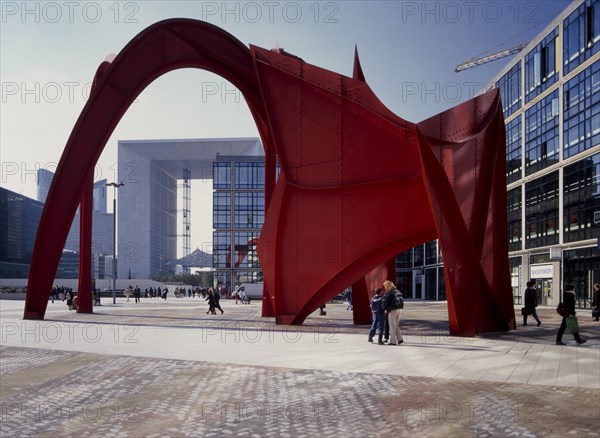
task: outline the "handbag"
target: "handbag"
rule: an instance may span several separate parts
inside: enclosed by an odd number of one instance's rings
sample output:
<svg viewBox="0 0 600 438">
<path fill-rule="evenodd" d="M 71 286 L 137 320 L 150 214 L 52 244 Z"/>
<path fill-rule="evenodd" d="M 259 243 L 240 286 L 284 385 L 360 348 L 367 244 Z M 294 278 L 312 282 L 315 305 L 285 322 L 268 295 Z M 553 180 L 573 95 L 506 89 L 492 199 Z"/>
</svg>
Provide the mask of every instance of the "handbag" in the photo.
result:
<svg viewBox="0 0 600 438">
<path fill-rule="evenodd" d="M 563 302 L 559 302 L 559 304 L 557 308 L 556 307 L 556 311 L 561 317 L 565 318 L 564 317 L 568 316 L 568 312 L 567 312 Z"/>
<path fill-rule="evenodd" d="M 527 314 L 527 312 L 524 306 L 523 308 L 522 306 L 521 311 L 521 315 L 523 315 L 523 316 Z"/>
<path fill-rule="evenodd" d="M 566 324 L 568 333 L 574 334 L 579 332 L 578 321 L 576 316 L 570 316 L 566 318 Z"/>
<path fill-rule="evenodd" d="M 599 318 L 600 316 L 600 309 L 596 308 L 595 308 L 593 309 L 592 310 L 592 318 Z"/>
</svg>

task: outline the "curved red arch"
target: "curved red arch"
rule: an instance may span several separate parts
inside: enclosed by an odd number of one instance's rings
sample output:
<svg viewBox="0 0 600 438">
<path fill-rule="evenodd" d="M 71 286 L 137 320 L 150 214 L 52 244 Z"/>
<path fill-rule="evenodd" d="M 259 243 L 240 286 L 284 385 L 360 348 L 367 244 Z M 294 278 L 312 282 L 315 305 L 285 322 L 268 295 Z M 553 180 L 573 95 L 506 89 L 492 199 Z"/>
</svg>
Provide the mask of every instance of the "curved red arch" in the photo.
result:
<svg viewBox="0 0 600 438">
<path fill-rule="evenodd" d="M 58 165 L 41 218 L 32 257 L 24 317 L 28 319 L 43 319 L 47 305 L 47 299 L 60 260 L 60 256 L 82 192 L 83 183 L 96 164 L 106 143 L 125 112 L 140 93 L 155 79 L 172 70 L 183 68 L 199 68 L 215 73 L 228 80 L 239 89 L 245 98 L 256 123 L 264 145 L 268 150 L 270 133 L 249 49 L 228 33 L 213 25 L 195 20 L 185 19 L 171 19 L 156 23 L 140 33 L 119 53 L 112 63 L 104 62 L 99 68 L 94 83 L 93 91 L 74 127 Z"/>
<path fill-rule="evenodd" d="M 262 315 L 275 315 L 278 323 L 301 324 L 308 315 L 338 291 L 353 283 L 362 285 L 359 300 L 362 314 L 368 312 L 367 285 L 394 272 L 388 261 L 399 252 L 438 236 L 444 260 L 450 328 L 452 334 L 464 335 L 515 328 L 508 264 L 508 245 L 506 237 L 505 130 L 498 89 L 491 91 L 418 124 L 407 122 L 386 109 L 359 74 L 353 79 L 313 66 L 296 57 L 251 46 L 250 50 L 228 33 L 212 25 L 194 20 L 176 19 L 156 23 L 135 37 L 111 63 L 100 67 L 92 94 L 73 130 L 57 169 L 38 230 L 31 267 L 24 318 L 43 318 L 62 249 L 86 180 L 113 130 L 133 100 L 153 80 L 171 70 L 188 67 L 205 69 L 230 80 L 243 94 L 257 125 L 266 151 L 265 220 L 258 247 L 266 288 Z M 275 150 L 282 170 L 275 186 Z"/>
</svg>

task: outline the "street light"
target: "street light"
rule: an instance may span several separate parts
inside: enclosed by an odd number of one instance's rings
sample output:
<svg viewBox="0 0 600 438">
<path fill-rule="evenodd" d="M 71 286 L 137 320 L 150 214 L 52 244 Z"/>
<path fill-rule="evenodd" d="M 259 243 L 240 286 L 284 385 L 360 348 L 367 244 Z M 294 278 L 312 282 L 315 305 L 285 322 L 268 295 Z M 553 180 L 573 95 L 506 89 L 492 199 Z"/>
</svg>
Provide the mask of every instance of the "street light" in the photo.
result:
<svg viewBox="0 0 600 438">
<path fill-rule="evenodd" d="M 120 183 L 113 182 L 105 184 L 114 188 L 113 193 L 113 271 L 112 269 L 113 285 L 112 293 L 113 299 L 113 304 L 116 304 L 116 219 L 117 215 L 116 198 L 116 193 L 118 188 L 123 187 L 125 183 L 119 182 Z"/>
</svg>

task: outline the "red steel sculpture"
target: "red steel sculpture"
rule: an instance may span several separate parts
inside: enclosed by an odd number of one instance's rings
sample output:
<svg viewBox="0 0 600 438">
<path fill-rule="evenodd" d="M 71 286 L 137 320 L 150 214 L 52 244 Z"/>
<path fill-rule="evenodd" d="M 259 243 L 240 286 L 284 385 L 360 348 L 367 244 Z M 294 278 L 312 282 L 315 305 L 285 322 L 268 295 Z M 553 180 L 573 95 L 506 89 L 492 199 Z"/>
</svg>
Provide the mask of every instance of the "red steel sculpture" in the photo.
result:
<svg viewBox="0 0 600 438">
<path fill-rule="evenodd" d="M 172 19 L 156 23 L 137 35 L 111 63 L 103 63 L 97 74 L 94 88 L 71 134 L 57 168 L 40 223 L 32 259 L 24 319 L 43 319 L 64 243 L 77 208 L 89 184 L 89 177 L 106 143 L 125 111 L 146 86 L 163 74 L 178 68 L 201 68 L 217 74 L 232 82 L 243 94 L 256 123 L 265 149 L 265 223 L 257 246 L 265 281 L 262 316 L 274 316 L 278 324 L 301 324 L 307 316 L 351 283 L 354 287 L 355 323 L 370 323 L 368 302 L 371 291 L 386 278 L 394 279 L 394 256 L 418 244 L 438 238 L 443 256 L 450 330 L 451 334 L 469 336 L 482 332 L 515 329 L 515 320 L 508 265 L 505 170 L 505 130 L 499 94 L 497 88 L 416 125 L 401 119 L 385 107 L 366 84 L 356 53 L 353 79 L 319 68 L 281 50 L 272 51 L 243 44 L 223 30 L 203 22 L 187 19 Z M 88 232 L 81 251 L 91 251 L 91 239 Z M 281 172 L 275 184 L 275 161 L 279 160 Z"/>
</svg>

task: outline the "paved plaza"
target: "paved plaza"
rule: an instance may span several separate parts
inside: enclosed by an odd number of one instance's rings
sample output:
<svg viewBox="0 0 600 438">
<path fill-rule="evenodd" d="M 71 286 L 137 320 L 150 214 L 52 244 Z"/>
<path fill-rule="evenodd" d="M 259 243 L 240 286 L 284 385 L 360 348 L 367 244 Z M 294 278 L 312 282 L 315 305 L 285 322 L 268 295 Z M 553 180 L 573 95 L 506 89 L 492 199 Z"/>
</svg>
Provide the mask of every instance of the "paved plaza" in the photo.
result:
<svg viewBox="0 0 600 438">
<path fill-rule="evenodd" d="M 0 301 L 1 333 L 0 362 L 1 437 L 101 436 L 106 437 L 210 436 L 287 437 L 337 436 L 490 437 L 600 436 L 600 327 L 585 310 L 579 313 L 582 336 L 589 342 L 578 347 L 570 334 L 563 337 L 568 346 L 555 346 L 555 335 L 561 320 L 552 308 L 540 308 L 541 327 L 530 325 L 513 332 L 492 334 L 474 338 L 449 337 L 445 302 L 408 302 L 400 323 L 406 342 L 400 346 L 380 346 L 367 343 L 367 326 L 353 326 L 345 304 L 327 304 L 327 316 L 311 315 L 302 327 L 275 326 L 273 318 L 260 318 L 260 302 L 244 305 L 222 299 L 223 315 L 206 315 L 207 305 L 202 299 L 143 300 L 140 304 L 120 298 L 116 306 L 107 298 L 92 316 L 68 311 L 64 302 L 49 303 L 45 321 L 22 321 L 23 301 Z"/>
</svg>

